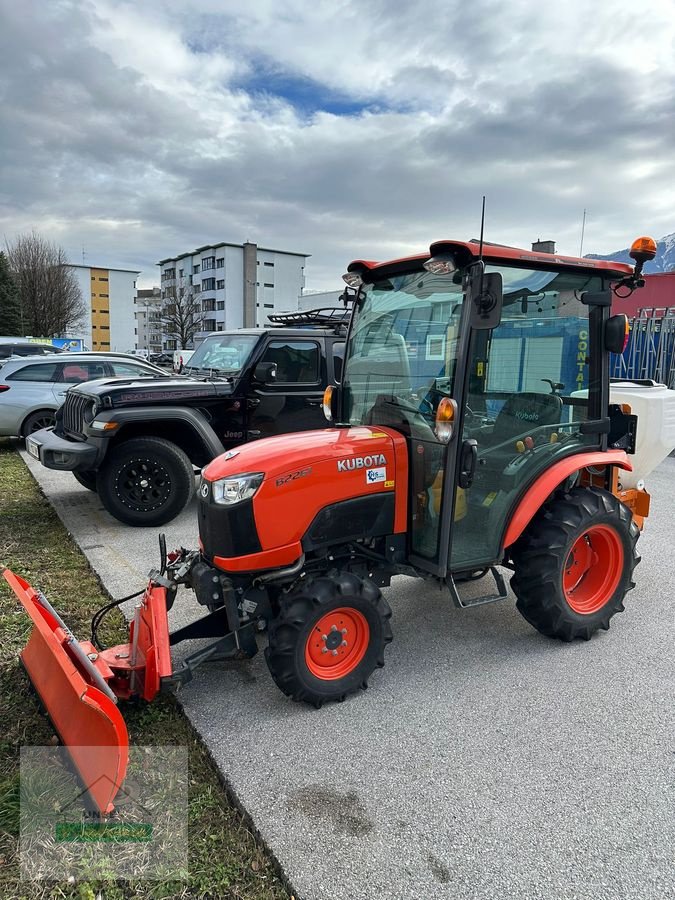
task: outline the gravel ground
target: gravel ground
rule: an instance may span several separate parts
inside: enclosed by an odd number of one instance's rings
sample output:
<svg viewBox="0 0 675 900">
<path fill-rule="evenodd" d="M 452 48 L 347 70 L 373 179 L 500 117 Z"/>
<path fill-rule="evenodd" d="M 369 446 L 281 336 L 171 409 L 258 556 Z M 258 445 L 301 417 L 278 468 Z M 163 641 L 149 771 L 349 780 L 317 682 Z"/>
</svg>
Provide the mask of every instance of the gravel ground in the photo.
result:
<svg viewBox="0 0 675 900">
<path fill-rule="evenodd" d="M 179 694 L 183 704 L 232 788 L 284 870 L 299 900 L 470 898 L 658 900 L 675 896 L 675 661 L 672 586 L 675 581 L 675 458 L 669 458 L 649 478 L 653 509 L 639 547 L 643 557 L 625 613 L 615 618 L 609 631 L 570 646 L 542 638 L 519 616 L 513 600 L 458 612 L 446 594 L 398 577 L 386 594 L 394 610 L 394 636 L 384 669 L 374 674 L 369 691 L 318 711 L 293 703 L 280 694 L 269 677 L 262 655 L 244 664 L 211 664 Z M 79 487 L 69 475 L 46 470 L 23 457 L 114 597 L 139 588 L 157 557 L 156 531 L 123 527 L 102 510 L 95 495 Z M 166 529 L 169 545 L 196 546 L 195 502 Z M 173 626 L 190 619 L 199 608 L 184 591 L 171 613 Z M 467 596 L 481 588 L 473 584 L 462 589 Z"/>
</svg>

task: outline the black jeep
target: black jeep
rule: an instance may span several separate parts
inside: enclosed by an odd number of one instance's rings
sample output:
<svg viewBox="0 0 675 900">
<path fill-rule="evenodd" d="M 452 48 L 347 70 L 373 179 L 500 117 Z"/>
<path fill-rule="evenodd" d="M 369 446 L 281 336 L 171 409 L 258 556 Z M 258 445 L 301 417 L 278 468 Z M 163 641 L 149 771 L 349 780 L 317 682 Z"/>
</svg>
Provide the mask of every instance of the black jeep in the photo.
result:
<svg viewBox="0 0 675 900">
<path fill-rule="evenodd" d="M 275 327 L 211 333 L 196 350 L 181 376 L 103 379 L 84 383 L 68 391 L 63 407 L 56 413 L 56 427 L 35 432 L 27 441 L 27 451 L 49 469 L 70 470 L 79 483 L 98 494 L 103 505 L 116 519 L 131 525 L 155 526 L 168 522 L 181 512 L 195 491 L 195 473 L 215 457 L 241 443 L 276 434 L 323 427 L 322 399 L 325 386 L 340 379 L 348 314 L 340 310 L 310 312 L 269 316 Z"/>
</svg>

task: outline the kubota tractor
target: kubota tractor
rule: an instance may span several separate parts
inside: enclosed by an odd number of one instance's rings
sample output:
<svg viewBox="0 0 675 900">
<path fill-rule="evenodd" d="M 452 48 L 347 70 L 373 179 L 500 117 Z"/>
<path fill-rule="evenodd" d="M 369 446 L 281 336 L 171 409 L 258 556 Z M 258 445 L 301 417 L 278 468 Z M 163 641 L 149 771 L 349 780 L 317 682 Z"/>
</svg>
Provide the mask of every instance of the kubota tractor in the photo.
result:
<svg viewBox="0 0 675 900">
<path fill-rule="evenodd" d="M 612 297 L 640 287 L 642 264 L 656 253 L 653 240 L 641 238 L 632 247 L 635 268 L 616 262 L 572 258 L 474 242 L 440 241 L 420 255 L 384 263 L 353 261 L 345 277 L 355 299 L 340 387 L 327 389 L 324 405 L 331 428 L 261 440 L 227 452 L 204 468 L 199 491 L 200 550 L 167 553 L 137 607 L 128 644 L 104 650 L 97 646 L 97 619 L 90 642 L 77 643 L 44 597 L 11 573 L 5 574 L 36 623 L 23 662 L 87 783 L 103 768 L 113 786 L 121 783 L 126 765 L 126 731 L 116 701 L 135 695 L 151 700 L 162 687 L 187 680 L 197 663 L 227 655 L 252 656 L 266 626 L 266 660 L 273 678 L 284 694 L 316 705 L 342 699 L 366 685 L 392 638 L 390 607 L 380 591 L 396 573 L 420 577 L 423 604 L 425 581 L 446 586 L 449 600 L 461 607 L 500 600 L 508 595 L 500 567 L 510 569 L 519 612 L 542 634 L 568 641 L 608 628 L 632 586 L 639 532 L 650 498 L 642 488 L 622 489 L 621 472 L 630 469 L 637 424 L 628 407 L 610 403 L 609 354 L 623 349 L 628 319 L 611 313 Z M 209 613 L 171 635 L 166 620 L 179 584 L 189 585 Z M 186 638 L 217 637 L 173 670 L 169 647 Z M 492 587 L 479 599 L 463 600 L 456 583 L 490 574 Z M 93 761 L 77 750 L 84 744 L 100 746 L 100 760 Z M 94 799 L 102 811 L 110 809 L 115 789 Z"/>
</svg>

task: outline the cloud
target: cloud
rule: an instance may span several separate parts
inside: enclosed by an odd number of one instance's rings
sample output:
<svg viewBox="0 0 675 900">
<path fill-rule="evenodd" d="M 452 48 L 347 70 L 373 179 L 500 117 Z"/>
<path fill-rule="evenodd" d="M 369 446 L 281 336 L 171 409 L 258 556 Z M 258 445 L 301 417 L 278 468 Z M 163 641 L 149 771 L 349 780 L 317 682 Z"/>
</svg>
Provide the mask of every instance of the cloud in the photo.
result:
<svg viewBox="0 0 675 900">
<path fill-rule="evenodd" d="M 49 4 L 0 0 L 3 28 L 0 38 L 0 129 L 3 166 L 0 190 L 0 229 L 7 237 L 32 226 L 61 242 L 75 260 L 85 247 L 88 261 L 143 269 L 142 284 L 156 282 L 155 261 L 215 240 L 246 241 L 312 254 L 306 268 L 308 288 L 334 287 L 352 257 L 384 258 L 421 250 L 437 238 L 477 234 L 481 194 L 488 194 L 488 239 L 524 245 L 541 236 L 556 239 L 561 252 L 577 252 L 583 208 L 588 208 L 585 250 L 605 253 L 626 245 L 634 234 L 675 232 L 675 79 L 674 26 L 669 2 L 653 3 L 643 24 L 636 19 L 634 4 L 621 0 L 591 13 L 577 0 L 553 9 L 525 1 L 505 6 L 493 0 L 478 0 L 473 5 L 386 0 L 252 0 L 244 7 L 213 0 L 148 0 L 142 4 L 97 0 L 58 0 Z"/>
</svg>

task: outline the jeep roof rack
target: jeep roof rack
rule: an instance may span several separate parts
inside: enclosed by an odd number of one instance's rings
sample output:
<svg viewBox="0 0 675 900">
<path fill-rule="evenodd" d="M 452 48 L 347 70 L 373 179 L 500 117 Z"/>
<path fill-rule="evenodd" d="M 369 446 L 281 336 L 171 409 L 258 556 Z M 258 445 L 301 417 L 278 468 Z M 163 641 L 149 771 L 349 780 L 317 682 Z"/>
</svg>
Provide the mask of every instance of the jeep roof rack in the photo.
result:
<svg viewBox="0 0 675 900">
<path fill-rule="evenodd" d="M 348 326 L 351 310 L 328 307 L 323 307 L 314 309 L 301 311 L 268 314 L 268 321 L 274 325 L 285 327 L 333 327 L 337 329 Z"/>
</svg>

